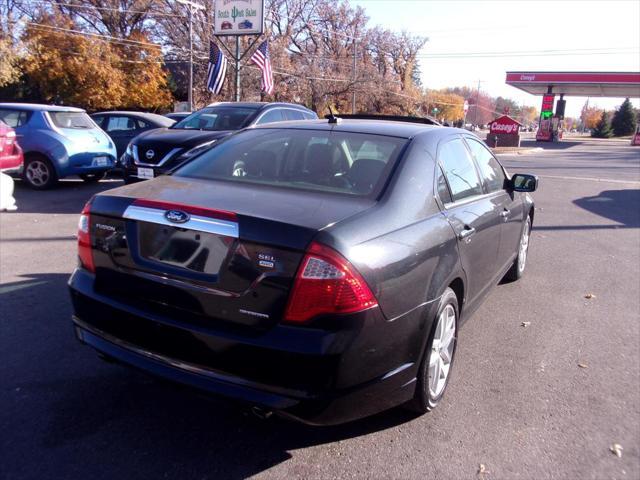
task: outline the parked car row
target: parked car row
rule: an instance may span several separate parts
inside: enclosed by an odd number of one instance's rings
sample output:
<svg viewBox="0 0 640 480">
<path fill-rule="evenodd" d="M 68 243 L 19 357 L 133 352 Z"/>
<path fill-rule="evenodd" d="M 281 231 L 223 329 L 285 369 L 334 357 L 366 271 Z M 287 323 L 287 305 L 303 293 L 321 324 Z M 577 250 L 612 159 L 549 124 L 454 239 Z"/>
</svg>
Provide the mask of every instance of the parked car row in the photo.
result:
<svg viewBox="0 0 640 480">
<path fill-rule="evenodd" d="M 149 113 L 120 111 L 100 112 L 89 115 L 83 110 L 70 107 L 13 103 L 0 103 L 0 121 L 13 128 L 24 150 L 24 168 L 19 172 L 28 185 L 35 189 L 51 188 L 60 178 L 77 175 L 88 183 L 102 179 L 106 172 L 116 167 L 123 168 L 125 183 L 147 179 L 163 174 L 234 131 L 260 124 L 290 120 L 317 119 L 316 113 L 299 105 L 282 103 L 217 103 L 193 113 L 183 112 L 165 116 Z"/>
</svg>

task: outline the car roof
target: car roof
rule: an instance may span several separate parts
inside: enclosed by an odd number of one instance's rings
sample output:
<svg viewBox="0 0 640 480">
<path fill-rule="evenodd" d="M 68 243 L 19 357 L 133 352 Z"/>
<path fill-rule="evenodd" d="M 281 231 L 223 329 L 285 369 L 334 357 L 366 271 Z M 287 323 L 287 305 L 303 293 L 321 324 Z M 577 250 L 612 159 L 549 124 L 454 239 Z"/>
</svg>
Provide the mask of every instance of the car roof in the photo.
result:
<svg viewBox="0 0 640 480">
<path fill-rule="evenodd" d="M 149 120 L 153 120 L 159 123 L 167 124 L 171 119 L 159 114 L 145 112 L 127 111 L 102 111 L 100 112 L 95 112 L 90 116 L 101 115 L 108 115 L 106 114 L 115 115 L 122 115 L 145 119 Z"/>
<path fill-rule="evenodd" d="M 66 106 L 48 105 L 44 104 L 22 103 L 0 103 L 0 108 L 11 108 L 24 110 L 31 111 L 38 111 L 61 112 L 85 112 L 85 110 L 79 108 Z"/>
<path fill-rule="evenodd" d="M 242 108 L 242 107 L 249 108 L 262 109 L 274 107 L 281 107 L 293 108 L 311 112 L 313 112 L 307 108 L 298 104 L 282 102 L 218 102 L 207 105 L 207 107 L 222 106 L 230 106 Z"/>
<path fill-rule="evenodd" d="M 338 123 L 331 123 L 327 120 L 322 120 L 286 121 L 261 125 L 253 128 L 260 129 L 293 128 L 304 130 L 326 130 L 344 132 L 360 133 L 391 136 L 403 138 L 411 138 L 426 132 L 432 132 L 439 136 L 443 136 L 453 133 L 462 133 L 467 131 L 460 129 L 440 126 L 406 122 L 381 120 L 339 119 Z"/>
</svg>

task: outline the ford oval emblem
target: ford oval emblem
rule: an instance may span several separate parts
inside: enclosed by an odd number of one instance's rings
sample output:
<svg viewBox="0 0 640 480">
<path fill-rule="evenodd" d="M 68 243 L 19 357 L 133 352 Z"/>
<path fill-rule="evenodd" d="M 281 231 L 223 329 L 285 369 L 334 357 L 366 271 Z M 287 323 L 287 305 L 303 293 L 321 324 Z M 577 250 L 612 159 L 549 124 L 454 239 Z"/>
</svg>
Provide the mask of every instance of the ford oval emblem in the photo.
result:
<svg viewBox="0 0 640 480">
<path fill-rule="evenodd" d="M 155 154 L 154 150 L 150 149 L 145 152 L 145 157 L 149 160 L 153 159 L 155 155 Z"/>
<path fill-rule="evenodd" d="M 177 223 L 181 224 L 189 221 L 190 217 L 187 213 L 180 210 L 167 210 L 164 215 L 167 220 L 173 223 Z"/>
</svg>

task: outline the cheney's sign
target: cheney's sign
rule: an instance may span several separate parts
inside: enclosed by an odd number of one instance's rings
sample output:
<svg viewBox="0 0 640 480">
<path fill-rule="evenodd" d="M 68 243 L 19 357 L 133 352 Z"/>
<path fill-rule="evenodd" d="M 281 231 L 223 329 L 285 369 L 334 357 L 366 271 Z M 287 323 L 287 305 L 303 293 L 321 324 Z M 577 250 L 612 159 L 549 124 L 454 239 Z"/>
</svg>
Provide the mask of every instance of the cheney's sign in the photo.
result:
<svg viewBox="0 0 640 480">
<path fill-rule="evenodd" d="M 490 134 L 511 134 L 515 135 L 519 133 L 519 128 L 521 124 L 512 118 L 507 115 L 503 115 L 493 121 L 490 125 Z"/>
</svg>

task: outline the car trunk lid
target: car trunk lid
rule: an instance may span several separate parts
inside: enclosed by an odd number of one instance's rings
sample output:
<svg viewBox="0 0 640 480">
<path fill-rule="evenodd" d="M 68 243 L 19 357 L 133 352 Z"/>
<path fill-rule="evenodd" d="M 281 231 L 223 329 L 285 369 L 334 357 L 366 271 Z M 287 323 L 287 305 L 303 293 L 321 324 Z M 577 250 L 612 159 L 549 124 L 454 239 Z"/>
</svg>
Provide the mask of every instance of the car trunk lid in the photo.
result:
<svg viewBox="0 0 640 480">
<path fill-rule="evenodd" d="M 296 191 L 180 178 L 165 177 L 153 181 L 105 192 L 94 199 L 91 209 L 91 231 L 96 273 L 96 288 L 142 308 L 156 310 L 167 317 L 208 327 L 239 329 L 256 332 L 268 329 L 282 318 L 297 269 L 306 248 L 318 231 L 368 208 L 373 202 L 369 200 L 336 198 L 330 195 L 300 193 Z"/>
</svg>

